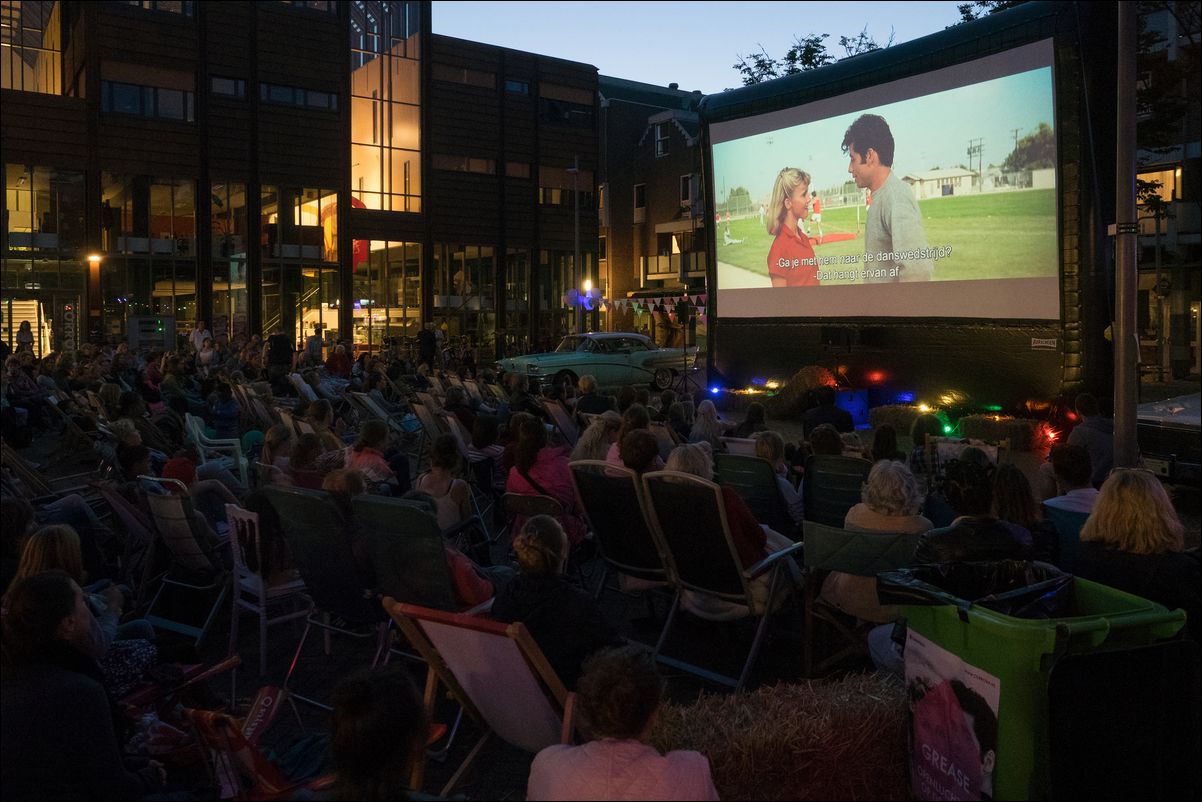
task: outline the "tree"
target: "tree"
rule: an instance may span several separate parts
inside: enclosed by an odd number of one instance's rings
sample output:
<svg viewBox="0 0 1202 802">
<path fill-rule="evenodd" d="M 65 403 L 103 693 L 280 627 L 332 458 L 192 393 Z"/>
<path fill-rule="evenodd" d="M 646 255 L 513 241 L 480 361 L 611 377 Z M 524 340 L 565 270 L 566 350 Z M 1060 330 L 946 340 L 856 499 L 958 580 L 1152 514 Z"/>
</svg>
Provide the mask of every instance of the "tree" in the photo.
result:
<svg viewBox="0 0 1202 802">
<path fill-rule="evenodd" d="M 827 49 L 825 41 L 831 37 L 828 33 L 794 36 L 792 44 L 780 60 L 770 56 L 761 44 L 758 52 L 747 55 L 738 55 L 738 61 L 732 66 L 740 75 L 744 86 L 754 85 L 762 82 L 818 68 L 833 63 L 837 60 Z M 889 47 L 893 44 L 895 33 L 892 29 L 888 40 L 882 45 L 871 36 L 866 26 L 855 36 L 839 36 L 839 43 L 848 58 L 868 52 Z"/>
<path fill-rule="evenodd" d="M 1002 163 L 1002 169 L 1007 172 L 1055 167 L 1055 140 L 1052 128 L 1047 123 L 1040 123 L 1035 133 L 1029 134 L 1018 140 L 1015 147 Z"/>
<path fill-rule="evenodd" d="M 957 6 L 961 16 L 961 22 L 956 24 L 962 24 L 966 22 L 971 22 L 994 13 L 1007 10 L 1023 4 L 1024 0 L 984 0 L 986 1 L 964 3 Z"/>
</svg>

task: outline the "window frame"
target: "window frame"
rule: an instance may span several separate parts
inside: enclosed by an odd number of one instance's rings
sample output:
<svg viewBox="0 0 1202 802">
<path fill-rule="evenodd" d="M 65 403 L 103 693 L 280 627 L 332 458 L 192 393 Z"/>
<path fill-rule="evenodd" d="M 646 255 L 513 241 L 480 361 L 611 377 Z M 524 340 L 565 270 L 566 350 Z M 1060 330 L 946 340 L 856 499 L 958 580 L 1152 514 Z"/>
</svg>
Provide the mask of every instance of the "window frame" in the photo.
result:
<svg viewBox="0 0 1202 802">
<path fill-rule="evenodd" d="M 646 183 L 633 184 L 633 207 L 635 210 L 642 209 L 646 209 Z"/>
<path fill-rule="evenodd" d="M 655 144 L 655 158 L 661 158 L 670 155 L 671 151 L 670 146 L 670 134 L 669 123 L 665 122 L 654 123 L 653 137 Z"/>
</svg>

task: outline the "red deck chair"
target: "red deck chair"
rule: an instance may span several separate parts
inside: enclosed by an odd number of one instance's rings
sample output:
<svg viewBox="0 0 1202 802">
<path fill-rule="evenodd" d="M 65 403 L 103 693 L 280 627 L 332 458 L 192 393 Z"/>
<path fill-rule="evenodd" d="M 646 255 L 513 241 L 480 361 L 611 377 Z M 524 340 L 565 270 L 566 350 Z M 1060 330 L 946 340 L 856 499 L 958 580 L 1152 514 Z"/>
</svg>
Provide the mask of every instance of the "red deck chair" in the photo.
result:
<svg viewBox="0 0 1202 802">
<path fill-rule="evenodd" d="M 186 709 L 185 713 L 204 749 L 206 767 L 221 799 L 271 800 L 288 798 L 302 788 L 316 789 L 327 785 L 333 778 L 325 777 L 305 782 L 297 782 L 285 777 L 260 749 L 259 744 L 287 697 L 287 691 L 273 687 L 263 687 L 257 694 L 245 718 L 239 719 L 224 712 Z"/>
</svg>

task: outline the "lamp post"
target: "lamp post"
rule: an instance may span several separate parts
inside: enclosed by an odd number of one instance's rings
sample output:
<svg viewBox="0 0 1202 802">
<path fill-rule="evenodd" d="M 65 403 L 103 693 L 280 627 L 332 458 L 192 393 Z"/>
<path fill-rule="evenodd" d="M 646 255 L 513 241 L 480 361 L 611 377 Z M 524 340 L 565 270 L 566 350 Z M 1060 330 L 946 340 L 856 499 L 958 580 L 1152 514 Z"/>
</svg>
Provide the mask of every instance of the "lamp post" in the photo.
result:
<svg viewBox="0 0 1202 802">
<path fill-rule="evenodd" d="M 573 176 L 574 226 L 574 239 L 573 286 L 580 286 L 583 273 L 580 261 L 579 193 L 578 191 L 579 159 L 577 154 L 574 158 L 574 166 L 568 170 Z M 575 332 L 579 334 L 583 329 L 582 321 L 583 317 L 583 309 L 578 299 L 575 312 Z"/>
</svg>

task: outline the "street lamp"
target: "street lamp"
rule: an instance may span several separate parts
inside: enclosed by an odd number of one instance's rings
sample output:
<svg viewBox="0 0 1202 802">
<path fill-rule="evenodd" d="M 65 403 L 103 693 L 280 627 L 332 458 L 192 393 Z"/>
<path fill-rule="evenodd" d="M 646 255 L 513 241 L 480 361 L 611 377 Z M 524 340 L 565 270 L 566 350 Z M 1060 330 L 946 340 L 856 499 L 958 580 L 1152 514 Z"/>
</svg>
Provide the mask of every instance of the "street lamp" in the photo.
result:
<svg viewBox="0 0 1202 802">
<path fill-rule="evenodd" d="M 573 286 L 579 285 L 583 274 L 580 262 L 580 237 L 578 180 L 579 172 L 579 158 L 577 154 L 574 158 L 574 166 L 566 171 L 573 174 L 574 227 L 574 259 L 573 266 L 574 277 Z M 575 325 L 577 334 L 582 332 L 583 307 L 578 303 L 575 311 Z"/>
</svg>

